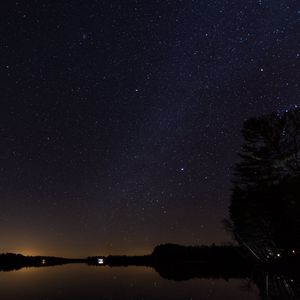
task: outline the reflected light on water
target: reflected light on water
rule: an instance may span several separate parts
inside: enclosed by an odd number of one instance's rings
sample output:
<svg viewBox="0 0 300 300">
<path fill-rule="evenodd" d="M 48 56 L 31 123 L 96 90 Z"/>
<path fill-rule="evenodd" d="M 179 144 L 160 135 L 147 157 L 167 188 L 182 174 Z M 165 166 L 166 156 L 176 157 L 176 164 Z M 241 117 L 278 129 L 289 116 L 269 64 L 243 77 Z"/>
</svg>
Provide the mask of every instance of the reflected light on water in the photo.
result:
<svg viewBox="0 0 300 300">
<path fill-rule="evenodd" d="M 11 299 L 44 299 L 45 297 L 50 300 L 70 298 L 74 300 L 81 299 L 109 299 L 113 300 L 142 299 L 170 299 L 174 300 L 189 299 L 203 299 L 220 300 L 225 298 L 233 300 L 243 299 L 244 300 L 252 300 L 257 299 L 258 293 L 256 290 L 252 291 L 246 291 L 241 287 L 245 281 L 238 279 L 230 279 L 228 282 L 223 279 L 195 279 L 179 282 L 162 278 L 156 273 L 154 269 L 147 267 L 110 267 L 106 266 L 102 267 L 73 264 L 53 267 L 33 268 L 22 269 L 20 271 L 0 273 L 1 290 L 0 291 L 0 299 L 10 300 Z"/>
</svg>

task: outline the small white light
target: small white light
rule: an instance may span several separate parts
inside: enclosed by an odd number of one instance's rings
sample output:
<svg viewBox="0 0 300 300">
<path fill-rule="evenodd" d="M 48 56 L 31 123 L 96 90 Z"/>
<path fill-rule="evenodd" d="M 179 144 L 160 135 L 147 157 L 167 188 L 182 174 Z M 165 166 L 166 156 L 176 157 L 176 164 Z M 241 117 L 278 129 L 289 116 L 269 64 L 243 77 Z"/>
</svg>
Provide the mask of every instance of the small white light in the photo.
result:
<svg viewBox="0 0 300 300">
<path fill-rule="evenodd" d="M 98 264 L 104 264 L 104 259 L 102 258 L 98 258 Z"/>
<path fill-rule="evenodd" d="M 46 259 L 42 259 L 42 264 L 46 264 Z"/>
<path fill-rule="evenodd" d="M 280 257 L 281 256 L 279 252 L 277 255 L 277 257 Z"/>
<path fill-rule="evenodd" d="M 295 250 L 292 250 L 292 253 L 295 254 Z"/>
</svg>

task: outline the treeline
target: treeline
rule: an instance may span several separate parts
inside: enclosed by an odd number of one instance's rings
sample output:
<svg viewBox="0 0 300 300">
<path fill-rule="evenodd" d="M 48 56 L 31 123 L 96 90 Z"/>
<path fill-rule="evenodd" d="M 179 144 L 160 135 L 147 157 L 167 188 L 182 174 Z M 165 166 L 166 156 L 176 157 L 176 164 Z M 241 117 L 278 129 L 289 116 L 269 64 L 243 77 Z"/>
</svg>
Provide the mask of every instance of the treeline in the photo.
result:
<svg viewBox="0 0 300 300">
<path fill-rule="evenodd" d="M 86 262 L 85 261 L 84 259 L 73 259 L 56 257 L 42 256 L 25 256 L 21 254 L 10 253 L 6 253 L 4 254 L 0 254 L 0 271 L 7 271 L 16 270 L 20 269 L 24 267 L 40 267 L 47 266 L 60 265 L 70 263 Z"/>
<path fill-rule="evenodd" d="M 153 262 L 156 263 L 167 263 L 171 262 L 176 263 L 189 263 L 208 264 L 212 265 L 213 264 L 241 264 L 246 262 L 250 257 L 247 252 L 238 246 L 214 246 L 216 245 L 208 246 L 185 246 L 174 244 L 163 244 L 155 247 L 152 254 Z"/>
<path fill-rule="evenodd" d="M 211 266 L 214 264 L 218 266 L 228 264 L 236 264 L 243 265 L 247 263 L 251 260 L 251 256 L 240 247 L 236 246 L 184 246 L 170 243 L 156 246 L 151 254 L 143 256 L 115 256 L 111 255 L 106 257 L 88 257 L 88 263 L 92 265 L 99 265 L 99 258 L 103 258 L 103 264 L 113 266 L 122 266 L 135 265 L 152 266 L 166 264 L 172 264 L 176 265 L 181 264 L 193 264 L 202 265 L 206 264 Z"/>
<path fill-rule="evenodd" d="M 116 255 L 110 255 L 106 257 L 100 257 L 103 258 L 103 263 L 104 265 L 113 266 L 151 266 L 152 264 L 152 259 L 151 255 L 137 256 Z M 89 265 L 99 265 L 98 261 L 99 257 L 98 256 L 96 257 L 88 257 L 87 261 Z"/>
</svg>

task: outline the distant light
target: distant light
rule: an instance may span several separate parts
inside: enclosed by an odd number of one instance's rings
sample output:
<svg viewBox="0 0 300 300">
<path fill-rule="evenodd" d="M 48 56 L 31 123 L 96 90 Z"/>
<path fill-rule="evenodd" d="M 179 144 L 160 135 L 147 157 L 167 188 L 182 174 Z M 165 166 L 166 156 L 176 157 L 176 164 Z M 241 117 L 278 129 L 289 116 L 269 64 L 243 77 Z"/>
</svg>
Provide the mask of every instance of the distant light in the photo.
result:
<svg viewBox="0 0 300 300">
<path fill-rule="evenodd" d="M 46 264 L 46 259 L 42 259 L 41 263 L 42 261 L 42 264 Z"/>
<path fill-rule="evenodd" d="M 277 253 L 277 257 L 280 257 L 281 256 L 280 253 Z"/>
<path fill-rule="evenodd" d="M 98 258 L 97 262 L 99 263 L 97 264 L 104 264 L 104 259 L 102 258 Z"/>
<path fill-rule="evenodd" d="M 295 254 L 295 250 L 292 250 L 292 253 Z"/>
</svg>

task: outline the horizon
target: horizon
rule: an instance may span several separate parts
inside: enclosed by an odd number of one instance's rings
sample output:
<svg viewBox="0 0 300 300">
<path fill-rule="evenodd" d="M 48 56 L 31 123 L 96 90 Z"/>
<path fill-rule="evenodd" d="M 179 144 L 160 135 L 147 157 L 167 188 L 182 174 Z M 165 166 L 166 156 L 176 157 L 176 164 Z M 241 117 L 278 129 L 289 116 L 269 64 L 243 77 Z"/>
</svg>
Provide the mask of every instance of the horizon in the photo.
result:
<svg viewBox="0 0 300 300">
<path fill-rule="evenodd" d="M 85 258 L 91 256 L 97 256 L 120 255 L 133 256 L 148 255 L 152 253 L 155 247 L 159 245 L 170 244 L 174 244 L 184 246 L 200 247 L 204 247 L 208 246 L 209 247 L 213 245 L 218 246 L 226 246 L 231 245 L 236 247 L 237 243 L 233 241 L 231 242 L 225 242 L 218 244 L 214 243 L 208 244 L 181 244 L 170 242 L 165 242 L 155 245 L 151 248 L 147 248 L 139 250 L 134 249 L 134 250 L 126 252 L 124 250 L 120 250 L 115 252 L 107 252 L 99 250 L 100 251 L 93 250 L 89 253 L 82 252 L 79 256 L 74 256 L 72 251 L 68 252 L 64 252 L 65 254 L 56 250 L 51 253 L 41 252 L 37 250 L 33 250 L 18 248 L 12 248 L 11 251 L 6 251 L 5 248 L 0 247 L 0 254 L 12 253 L 13 254 L 20 254 L 26 256 L 49 256 L 69 258 Z M 64 249 L 63 251 L 65 251 L 65 247 Z"/>
</svg>

